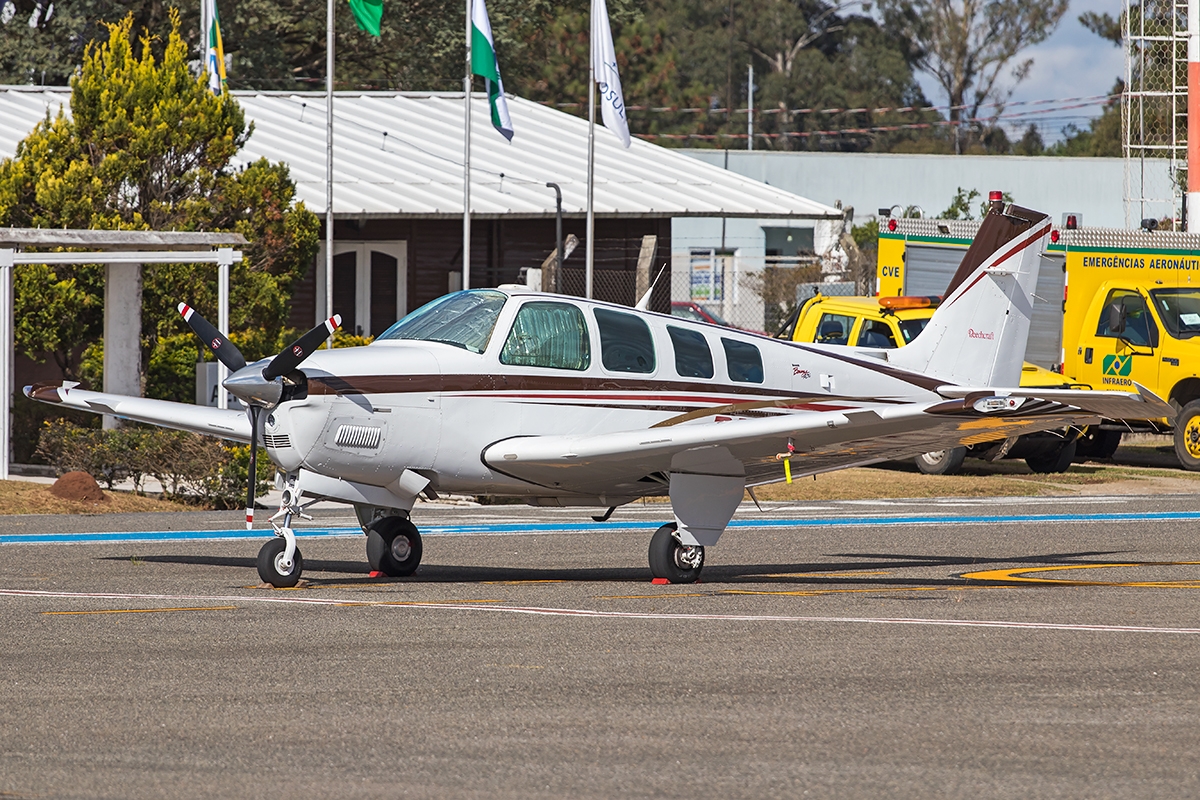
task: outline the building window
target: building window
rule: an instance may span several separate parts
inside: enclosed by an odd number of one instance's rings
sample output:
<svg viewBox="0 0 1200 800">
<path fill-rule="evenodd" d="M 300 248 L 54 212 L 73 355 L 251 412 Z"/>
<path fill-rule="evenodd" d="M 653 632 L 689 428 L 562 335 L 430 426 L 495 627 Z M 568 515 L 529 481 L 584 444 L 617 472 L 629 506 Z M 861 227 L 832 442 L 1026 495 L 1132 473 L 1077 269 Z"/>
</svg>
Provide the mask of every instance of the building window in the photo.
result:
<svg viewBox="0 0 1200 800">
<path fill-rule="evenodd" d="M 521 307 L 500 356 L 501 364 L 574 370 L 586 370 L 590 365 L 590 352 L 588 332 L 582 311 L 574 305 L 554 302 L 529 302 Z"/>
<path fill-rule="evenodd" d="M 697 331 L 668 326 L 667 328 L 674 350 L 676 371 L 679 376 L 690 378 L 712 378 L 714 374 L 713 362 L 710 348 L 704 336 Z"/>
<path fill-rule="evenodd" d="M 745 342 L 722 338 L 722 344 L 725 352 L 729 377 L 734 382 L 763 383 L 764 379 L 763 365 L 760 352 L 756 346 Z"/>
<path fill-rule="evenodd" d="M 653 373 L 656 367 L 654 344 L 649 328 L 643 320 L 634 315 L 597 308 L 595 314 L 601 341 L 602 363 L 605 369 L 612 372 Z"/>
</svg>

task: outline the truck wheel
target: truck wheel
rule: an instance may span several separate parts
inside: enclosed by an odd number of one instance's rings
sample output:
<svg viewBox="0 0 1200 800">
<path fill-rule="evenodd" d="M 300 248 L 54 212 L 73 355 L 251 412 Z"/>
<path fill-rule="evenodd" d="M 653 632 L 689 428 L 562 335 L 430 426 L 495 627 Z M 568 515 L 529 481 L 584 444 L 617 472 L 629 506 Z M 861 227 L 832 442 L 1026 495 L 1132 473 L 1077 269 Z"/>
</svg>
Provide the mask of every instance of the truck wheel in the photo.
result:
<svg viewBox="0 0 1200 800">
<path fill-rule="evenodd" d="M 1078 440 L 1077 457 L 1081 459 L 1107 459 L 1112 457 L 1120 444 L 1122 432 L 1117 430 L 1103 430 L 1091 425 L 1082 437 Z"/>
<path fill-rule="evenodd" d="M 1071 440 L 1060 448 L 1045 455 L 1028 457 L 1024 460 L 1033 472 L 1041 474 L 1062 473 L 1068 470 L 1076 454 L 1077 448 L 1077 440 Z"/>
<path fill-rule="evenodd" d="M 959 471 L 967 452 L 966 447 L 957 447 L 949 449 L 921 454 L 914 459 L 916 465 L 919 471 L 924 474 L 939 475 L 955 474 Z"/>
<path fill-rule="evenodd" d="M 1174 435 L 1174 447 L 1179 461 L 1184 468 L 1193 471 L 1200 471 L 1200 400 L 1193 400 L 1185 405 L 1179 412 L 1175 420 Z"/>
</svg>

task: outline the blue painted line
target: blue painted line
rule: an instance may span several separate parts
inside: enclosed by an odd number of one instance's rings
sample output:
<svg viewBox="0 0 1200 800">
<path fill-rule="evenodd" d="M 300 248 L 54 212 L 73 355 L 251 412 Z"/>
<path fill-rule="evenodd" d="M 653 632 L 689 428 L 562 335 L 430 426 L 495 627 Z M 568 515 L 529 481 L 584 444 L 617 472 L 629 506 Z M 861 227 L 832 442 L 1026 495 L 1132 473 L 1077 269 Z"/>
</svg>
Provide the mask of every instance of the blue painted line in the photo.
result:
<svg viewBox="0 0 1200 800">
<path fill-rule="evenodd" d="M 1075 514 L 1035 514 L 996 516 L 953 516 L 949 515 L 834 517 L 798 519 L 741 519 L 730 522 L 730 529 L 760 529 L 842 527 L 892 527 L 918 525 L 995 525 L 1041 523 L 1092 523 L 1200 521 L 1200 512 L 1148 512 L 1144 513 Z M 234 530 L 0 534 L 0 544 L 96 543 L 231 540 L 252 540 L 270 537 L 270 529 L 243 530 Z M 611 521 L 606 523 L 523 523 L 427 526 L 421 529 L 422 536 L 572 533 L 592 533 L 654 530 L 656 522 Z M 362 536 L 360 528 L 297 528 L 297 538 L 309 539 Z"/>
</svg>

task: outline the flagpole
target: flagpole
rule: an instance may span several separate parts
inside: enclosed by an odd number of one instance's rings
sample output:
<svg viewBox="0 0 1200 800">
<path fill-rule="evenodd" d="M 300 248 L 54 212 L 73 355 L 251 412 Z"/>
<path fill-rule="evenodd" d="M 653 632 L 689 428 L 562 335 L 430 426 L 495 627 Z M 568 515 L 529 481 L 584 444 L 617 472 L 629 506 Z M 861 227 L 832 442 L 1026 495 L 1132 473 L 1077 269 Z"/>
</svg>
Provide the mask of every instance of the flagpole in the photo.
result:
<svg viewBox="0 0 1200 800">
<path fill-rule="evenodd" d="M 333 271 L 334 255 L 333 251 L 334 233 L 333 202 L 333 122 L 334 50 L 335 40 L 334 33 L 335 13 L 334 0 L 327 0 L 327 28 L 326 89 L 327 117 L 326 144 L 326 203 L 325 226 L 325 320 L 333 317 Z M 332 333 L 328 341 L 328 347 L 333 348 Z"/>
<path fill-rule="evenodd" d="M 594 266 L 594 143 L 595 121 L 595 11 L 593 2 L 591 15 L 589 56 L 588 103 L 589 124 L 588 144 L 587 183 L 585 281 L 585 297 L 589 299 L 593 298 Z"/>
<path fill-rule="evenodd" d="M 463 215 L 463 248 L 461 289 L 470 289 L 470 257 L 471 235 L 470 196 L 470 154 L 471 120 L 472 58 L 472 0 L 465 0 L 466 12 L 465 17 L 466 51 L 464 84 L 464 120 Z"/>
</svg>

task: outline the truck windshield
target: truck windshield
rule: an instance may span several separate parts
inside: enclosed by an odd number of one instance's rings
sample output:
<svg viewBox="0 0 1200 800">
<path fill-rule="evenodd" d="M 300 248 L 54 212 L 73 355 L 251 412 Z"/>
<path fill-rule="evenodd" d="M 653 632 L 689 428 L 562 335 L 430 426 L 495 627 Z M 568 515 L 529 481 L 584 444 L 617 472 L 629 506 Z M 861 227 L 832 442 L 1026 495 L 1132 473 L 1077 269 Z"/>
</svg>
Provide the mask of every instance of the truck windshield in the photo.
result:
<svg viewBox="0 0 1200 800">
<path fill-rule="evenodd" d="M 1179 288 L 1177 289 L 1157 289 L 1150 292 L 1163 324 L 1171 336 L 1178 339 L 1187 339 L 1200 334 L 1200 288 Z"/>
<path fill-rule="evenodd" d="M 501 309 L 508 298 L 504 293 L 490 290 L 469 290 L 446 295 L 427 304 L 409 314 L 378 336 L 377 340 L 417 340 L 443 343 L 462 348 L 474 353 L 481 353 L 486 349 Z"/>
<path fill-rule="evenodd" d="M 929 320 L 927 317 L 918 319 L 900 320 L 898 323 L 903 340 L 903 344 L 907 344 L 911 342 L 922 332 Z"/>
</svg>

